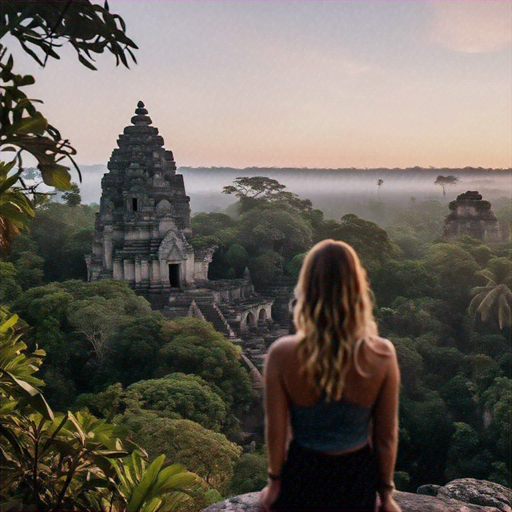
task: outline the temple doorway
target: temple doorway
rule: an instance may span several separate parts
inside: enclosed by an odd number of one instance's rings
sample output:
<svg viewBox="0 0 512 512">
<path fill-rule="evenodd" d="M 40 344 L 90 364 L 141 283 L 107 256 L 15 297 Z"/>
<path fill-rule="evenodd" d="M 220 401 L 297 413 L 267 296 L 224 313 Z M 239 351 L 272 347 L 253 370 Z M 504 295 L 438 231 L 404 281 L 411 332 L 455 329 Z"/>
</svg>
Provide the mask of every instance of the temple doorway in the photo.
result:
<svg viewBox="0 0 512 512">
<path fill-rule="evenodd" d="M 180 286 L 179 264 L 169 264 L 169 280 L 171 288 L 179 288 Z"/>
</svg>

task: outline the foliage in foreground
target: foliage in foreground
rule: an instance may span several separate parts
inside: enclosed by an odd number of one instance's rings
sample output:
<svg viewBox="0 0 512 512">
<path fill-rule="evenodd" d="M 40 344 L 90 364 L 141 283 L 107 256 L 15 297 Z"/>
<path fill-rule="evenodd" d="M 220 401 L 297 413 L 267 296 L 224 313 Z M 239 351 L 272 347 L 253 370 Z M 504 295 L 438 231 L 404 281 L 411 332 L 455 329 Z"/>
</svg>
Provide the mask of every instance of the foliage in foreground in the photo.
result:
<svg viewBox="0 0 512 512">
<path fill-rule="evenodd" d="M 3 153 L 12 152 L 11 162 L 0 161 L 0 200 L 2 204 L 0 215 L 0 251 L 8 253 L 13 239 L 33 215 L 34 201 L 30 200 L 30 195 L 37 199 L 36 185 L 28 186 L 23 179 L 23 156 L 27 153 L 37 161 L 37 167 L 45 184 L 63 190 L 68 190 L 72 187 L 69 167 L 61 163 L 67 159 L 73 164 L 81 179 L 80 172 L 73 158 L 77 151 L 48 121 L 36 107 L 39 100 L 31 99 L 25 92 L 25 87 L 34 84 L 33 76 L 16 74 L 13 57 L 1 43 L 0 48 L 0 74 L 2 81 L 0 88 L 1 148 Z M 133 51 L 138 47 L 126 34 L 126 24 L 120 16 L 110 12 L 107 1 L 103 7 L 87 0 L 61 1 L 5 0 L 2 1 L 0 39 L 7 35 L 12 37 L 11 41 L 18 41 L 24 51 L 43 67 L 49 58 L 60 59 L 58 51 L 65 42 L 75 49 L 79 62 L 90 69 L 96 70 L 94 55 L 109 52 L 115 57 L 116 63 L 128 67 L 129 57 L 136 63 Z"/>
<path fill-rule="evenodd" d="M 0 357 L 0 460 L 2 468 L 1 501 L 2 510 L 50 512 L 59 510 L 124 511 L 157 512 L 165 504 L 167 510 L 174 510 L 186 500 L 198 483 L 197 476 L 175 463 L 163 469 L 164 455 L 158 456 L 147 466 L 146 454 L 129 439 L 127 429 L 96 418 L 85 410 L 74 414 L 70 412 L 54 414 L 39 389 L 44 383 L 35 376 L 45 354 L 43 350 L 37 350 L 27 358 L 25 354 L 26 347 L 15 327 L 19 317 L 15 315 L 2 320 L 0 331 L 1 340 Z"/>
</svg>

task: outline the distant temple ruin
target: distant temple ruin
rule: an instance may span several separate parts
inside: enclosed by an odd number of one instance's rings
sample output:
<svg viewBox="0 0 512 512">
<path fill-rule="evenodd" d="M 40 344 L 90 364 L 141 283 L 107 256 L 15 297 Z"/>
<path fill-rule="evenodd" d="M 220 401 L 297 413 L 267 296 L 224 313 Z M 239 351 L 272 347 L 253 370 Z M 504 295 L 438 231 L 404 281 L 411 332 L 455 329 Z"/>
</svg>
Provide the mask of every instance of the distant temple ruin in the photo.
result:
<svg viewBox="0 0 512 512">
<path fill-rule="evenodd" d="M 266 348 L 264 337 L 273 328 L 272 309 L 273 300 L 256 294 L 247 270 L 243 279 L 208 281 L 208 268 L 217 247 L 194 250 L 191 243 L 190 198 L 186 195 L 183 176 L 177 173 L 172 151 L 164 150 L 164 142 L 156 127 L 151 126 L 152 122 L 143 103 L 139 102 L 130 123 L 118 138 L 118 148 L 113 150 L 108 166 L 108 172 L 103 176 L 100 210 L 96 218 L 92 254 L 87 256 L 88 280 L 113 279 L 126 281 L 137 293 L 147 298 L 155 309 L 160 309 L 169 318 L 190 315 L 210 321 L 217 330 L 234 340 L 243 337 L 244 351 L 259 367 Z"/>
<path fill-rule="evenodd" d="M 462 235 L 466 235 L 492 243 L 501 241 L 501 234 L 499 224 L 493 211 L 492 211 L 490 202 L 482 199 L 482 195 L 475 191 L 468 191 L 458 196 L 456 200 L 449 203 L 450 214 L 445 219 L 444 234 L 446 238 L 453 238 Z"/>
</svg>

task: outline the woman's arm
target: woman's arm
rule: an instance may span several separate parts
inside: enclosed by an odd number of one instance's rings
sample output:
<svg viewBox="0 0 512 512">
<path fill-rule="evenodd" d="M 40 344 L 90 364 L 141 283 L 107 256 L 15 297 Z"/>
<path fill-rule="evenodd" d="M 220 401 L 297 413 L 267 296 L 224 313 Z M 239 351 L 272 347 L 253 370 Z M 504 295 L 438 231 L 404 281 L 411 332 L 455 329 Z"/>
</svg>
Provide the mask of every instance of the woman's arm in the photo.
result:
<svg viewBox="0 0 512 512">
<path fill-rule="evenodd" d="M 289 403 L 281 373 L 283 354 L 282 346 L 277 341 L 270 349 L 267 356 L 264 367 L 264 382 L 265 432 L 268 455 L 268 471 L 274 475 L 280 475 L 286 456 L 289 439 Z"/>
<path fill-rule="evenodd" d="M 375 404 L 373 418 L 374 422 L 373 435 L 373 444 L 376 455 L 378 467 L 378 487 L 381 500 L 383 504 L 392 499 L 394 487 L 393 479 L 398 443 L 398 410 L 400 377 L 395 348 L 390 344 L 392 348 L 392 353 L 384 379 Z"/>
<path fill-rule="evenodd" d="M 278 497 L 281 487 L 280 475 L 285 460 L 290 436 L 289 419 L 289 404 L 288 399 L 282 378 L 282 366 L 283 352 L 279 342 L 275 342 L 271 347 L 266 358 L 264 368 L 264 379 L 265 433 L 268 455 L 268 471 L 274 478 L 270 479 L 268 485 L 261 491 L 259 502 L 261 511 L 267 512 Z"/>
</svg>

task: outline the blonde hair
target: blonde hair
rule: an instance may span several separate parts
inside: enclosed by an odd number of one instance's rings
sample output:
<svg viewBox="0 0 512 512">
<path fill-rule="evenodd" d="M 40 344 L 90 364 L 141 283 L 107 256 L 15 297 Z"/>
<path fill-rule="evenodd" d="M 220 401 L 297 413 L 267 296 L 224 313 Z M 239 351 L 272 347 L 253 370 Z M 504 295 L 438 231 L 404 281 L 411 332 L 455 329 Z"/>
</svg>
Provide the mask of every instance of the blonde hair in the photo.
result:
<svg viewBox="0 0 512 512">
<path fill-rule="evenodd" d="M 365 338 L 377 335 L 377 328 L 373 318 L 372 310 L 373 306 L 366 274 L 354 249 L 343 241 L 325 240 L 313 246 L 304 260 L 295 292 L 297 301 L 294 311 L 294 322 L 299 338 L 297 352 L 302 369 L 311 385 L 317 389 L 323 390 L 327 401 L 340 399 L 344 388 L 346 374 L 353 360 L 357 372 L 363 373 L 358 365 L 357 358 L 361 344 Z"/>
</svg>

